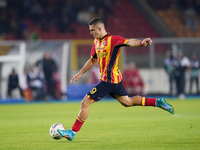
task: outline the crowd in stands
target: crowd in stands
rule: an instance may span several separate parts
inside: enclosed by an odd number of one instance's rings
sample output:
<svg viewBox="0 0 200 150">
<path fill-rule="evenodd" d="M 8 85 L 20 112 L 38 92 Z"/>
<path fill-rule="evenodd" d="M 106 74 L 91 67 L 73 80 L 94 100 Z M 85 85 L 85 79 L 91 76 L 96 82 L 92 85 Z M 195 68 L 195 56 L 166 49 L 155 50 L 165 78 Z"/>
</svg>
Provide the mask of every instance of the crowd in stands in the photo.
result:
<svg viewBox="0 0 200 150">
<path fill-rule="evenodd" d="M 30 24 L 34 26 L 39 26 L 43 32 L 48 32 L 51 27 L 56 27 L 57 31 L 62 33 L 69 32 L 73 33 L 76 32 L 73 28 L 72 24 L 75 22 L 79 23 L 80 25 L 84 25 L 93 17 L 97 15 L 104 19 L 108 14 L 112 14 L 110 7 L 112 0 L 83 0 L 85 1 L 77 0 L 20 0 L 0 0 L 0 36 L 5 37 L 9 33 L 14 34 L 15 39 L 25 39 L 29 38 L 30 32 L 35 29 L 31 29 Z"/>
<path fill-rule="evenodd" d="M 152 8 L 156 10 L 163 9 L 169 9 L 173 7 L 177 7 L 174 9 L 178 9 L 182 14 L 180 19 L 184 25 L 185 31 L 188 32 L 190 30 L 194 32 L 197 31 L 198 25 L 198 18 L 200 18 L 200 0 L 159 0 L 161 1 L 153 0 L 147 0 L 148 3 Z"/>
<path fill-rule="evenodd" d="M 200 9 L 199 11 L 200 4 L 200 0 L 158 0 L 160 1 L 154 0 L 147 0 L 147 3 L 153 8 L 157 10 L 158 9 L 167 9 L 171 7 L 173 5 L 177 5 L 179 9 L 181 9 L 183 11 L 189 7 L 192 6 L 194 8 L 198 15 L 200 15 Z"/>
</svg>

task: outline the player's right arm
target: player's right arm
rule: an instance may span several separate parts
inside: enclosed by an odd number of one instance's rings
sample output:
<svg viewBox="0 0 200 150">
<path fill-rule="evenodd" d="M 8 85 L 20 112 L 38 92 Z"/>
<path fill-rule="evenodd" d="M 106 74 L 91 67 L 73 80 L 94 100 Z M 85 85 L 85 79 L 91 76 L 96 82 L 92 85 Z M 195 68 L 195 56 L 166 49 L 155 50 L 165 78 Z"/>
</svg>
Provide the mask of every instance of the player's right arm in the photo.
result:
<svg viewBox="0 0 200 150">
<path fill-rule="evenodd" d="M 97 58 L 92 58 L 92 57 L 89 59 L 88 60 L 78 73 L 75 75 L 73 77 L 70 81 L 71 84 L 74 80 L 75 82 L 78 81 L 79 78 L 88 70 L 97 62 Z"/>
<path fill-rule="evenodd" d="M 148 46 L 152 44 L 152 40 L 149 38 L 145 38 L 145 39 L 141 41 L 137 39 L 128 39 L 128 42 L 127 40 L 126 45 L 133 47 L 135 47 Z"/>
<path fill-rule="evenodd" d="M 135 47 L 148 46 L 152 44 L 152 40 L 150 38 L 146 38 L 141 41 L 137 39 L 132 39 L 134 38 L 130 39 L 125 39 L 119 36 L 115 36 L 117 35 L 113 36 L 112 35 L 112 40 L 114 41 L 112 41 L 114 45 L 119 45 L 123 46 L 127 45 L 125 46 Z"/>
</svg>

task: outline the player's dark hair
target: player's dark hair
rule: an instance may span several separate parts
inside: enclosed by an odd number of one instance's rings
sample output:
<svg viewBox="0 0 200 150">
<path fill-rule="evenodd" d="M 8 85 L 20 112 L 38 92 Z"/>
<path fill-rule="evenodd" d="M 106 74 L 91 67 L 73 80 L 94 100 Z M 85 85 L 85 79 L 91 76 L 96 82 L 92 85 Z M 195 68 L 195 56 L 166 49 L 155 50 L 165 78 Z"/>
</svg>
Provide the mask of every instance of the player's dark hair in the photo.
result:
<svg viewBox="0 0 200 150">
<path fill-rule="evenodd" d="M 93 19 L 89 21 L 88 25 L 95 25 L 99 23 L 103 23 L 104 24 L 102 19 L 100 17 L 97 17 L 93 18 Z"/>
</svg>

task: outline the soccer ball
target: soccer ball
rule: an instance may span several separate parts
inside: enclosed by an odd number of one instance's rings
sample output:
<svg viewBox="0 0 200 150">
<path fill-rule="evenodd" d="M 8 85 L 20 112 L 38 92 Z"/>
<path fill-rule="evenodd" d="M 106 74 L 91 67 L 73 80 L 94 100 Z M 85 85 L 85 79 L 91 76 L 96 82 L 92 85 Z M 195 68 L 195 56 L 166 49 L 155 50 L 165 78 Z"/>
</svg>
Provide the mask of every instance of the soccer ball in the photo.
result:
<svg viewBox="0 0 200 150">
<path fill-rule="evenodd" d="M 49 132 L 51 137 L 57 140 L 61 139 L 62 137 L 57 131 L 57 129 L 64 130 L 66 130 L 64 126 L 63 125 L 59 123 L 54 123 L 56 124 L 53 124 L 50 128 Z"/>
</svg>

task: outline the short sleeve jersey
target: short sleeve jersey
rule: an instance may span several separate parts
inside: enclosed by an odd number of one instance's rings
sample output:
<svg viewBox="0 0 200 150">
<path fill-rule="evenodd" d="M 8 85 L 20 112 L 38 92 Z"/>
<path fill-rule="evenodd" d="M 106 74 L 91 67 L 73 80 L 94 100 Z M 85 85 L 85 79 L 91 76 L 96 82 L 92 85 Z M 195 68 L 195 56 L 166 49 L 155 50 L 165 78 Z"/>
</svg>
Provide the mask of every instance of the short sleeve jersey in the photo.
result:
<svg viewBox="0 0 200 150">
<path fill-rule="evenodd" d="M 91 53 L 91 57 L 93 58 L 97 58 L 100 69 L 101 77 L 100 81 L 101 80 L 105 82 L 112 83 L 116 83 L 114 84 L 121 82 L 122 78 L 122 75 L 118 67 L 118 61 L 121 47 L 123 46 L 127 46 L 126 43 L 128 40 L 116 35 L 112 35 L 108 34 L 101 39 L 95 39 L 92 46 Z"/>
</svg>

